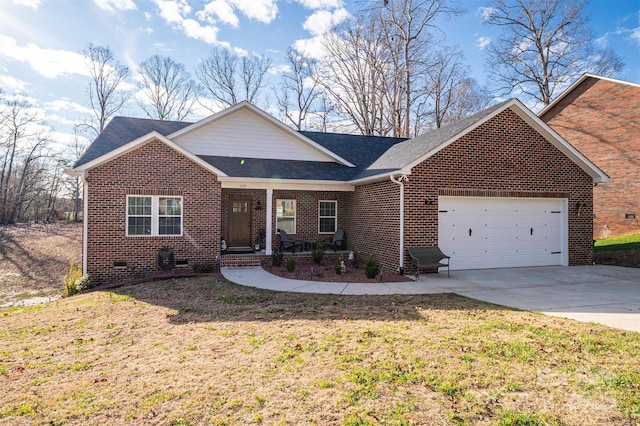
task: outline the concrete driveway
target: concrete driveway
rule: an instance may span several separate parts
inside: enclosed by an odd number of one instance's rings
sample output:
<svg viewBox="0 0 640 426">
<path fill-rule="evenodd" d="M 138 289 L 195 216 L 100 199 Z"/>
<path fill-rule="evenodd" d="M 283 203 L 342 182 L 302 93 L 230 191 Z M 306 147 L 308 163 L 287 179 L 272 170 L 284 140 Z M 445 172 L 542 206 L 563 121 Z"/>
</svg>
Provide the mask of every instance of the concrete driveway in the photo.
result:
<svg viewBox="0 0 640 426">
<path fill-rule="evenodd" d="M 421 274 L 419 282 L 365 284 L 359 283 L 333 283 L 287 279 L 270 274 L 260 267 L 248 268 L 222 268 L 223 275 L 229 280 L 238 284 L 273 290 L 312 293 L 365 295 L 453 293 L 500 305 L 538 312 L 585 322 L 595 322 L 622 329 L 640 332 L 640 269 L 597 265 L 588 266 L 515 268 L 459 271 L 451 271 L 451 278 L 447 277 L 446 272 L 437 274 Z"/>
<path fill-rule="evenodd" d="M 492 303 L 587 322 L 599 323 L 622 329 L 640 332 L 640 269 L 598 265 L 584 266 L 515 268 L 503 269 L 452 271 L 449 280 L 443 272 L 437 275 L 420 275 L 420 281 L 433 290 L 441 290 Z"/>
</svg>

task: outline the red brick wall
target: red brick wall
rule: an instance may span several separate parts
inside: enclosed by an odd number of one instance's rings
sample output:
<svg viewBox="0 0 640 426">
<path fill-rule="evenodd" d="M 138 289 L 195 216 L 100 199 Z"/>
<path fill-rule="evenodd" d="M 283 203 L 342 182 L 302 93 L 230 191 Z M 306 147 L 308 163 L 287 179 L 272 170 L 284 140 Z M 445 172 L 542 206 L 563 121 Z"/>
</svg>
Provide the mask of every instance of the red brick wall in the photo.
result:
<svg viewBox="0 0 640 426">
<path fill-rule="evenodd" d="M 597 186 L 594 190 L 594 238 L 640 233 L 640 87 L 589 77 L 568 94 L 541 117 L 549 125 L 611 177 L 612 181 Z M 624 219 L 627 213 L 636 214 L 636 219 Z"/>
<path fill-rule="evenodd" d="M 160 271 L 157 265 L 157 252 L 160 247 L 173 247 L 176 259 L 187 259 L 190 266 L 199 262 L 211 262 L 219 253 L 221 188 L 216 176 L 159 141 L 152 141 L 122 156 L 89 170 L 87 178 L 89 189 L 88 233 L 87 240 L 88 245 L 87 270 L 98 282 L 115 280 L 131 276 L 131 270 L 134 266 L 138 274 L 145 267 L 151 273 Z M 131 194 L 150 195 L 179 195 L 183 197 L 183 236 L 141 237 L 126 237 L 126 196 Z M 127 270 L 113 267 L 116 261 L 127 262 Z"/>
<path fill-rule="evenodd" d="M 420 164 L 414 167 L 405 186 L 405 246 L 434 245 L 438 243 L 438 195 L 509 197 L 535 197 L 568 198 L 569 238 L 569 263 L 573 265 L 592 263 L 592 179 L 576 165 L 510 110 L 503 112 Z M 353 245 L 362 255 L 375 254 L 385 266 L 395 269 L 398 265 L 399 254 L 398 217 L 398 186 L 391 181 L 358 187 L 353 199 L 353 209 L 350 225 L 353 234 L 361 234 L 352 238 Z M 573 207 L 577 201 L 586 203 L 578 217 Z M 425 204 L 426 200 L 434 201 L 431 205 Z"/>
<path fill-rule="evenodd" d="M 361 260 L 365 260 L 367 256 L 374 256 L 386 267 L 394 270 L 398 267 L 399 253 L 399 228 L 400 224 L 399 217 L 400 208 L 399 204 L 400 186 L 388 180 L 387 181 L 358 186 L 355 192 L 350 194 L 347 232 L 350 234 L 349 246 Z"/>
</svg>

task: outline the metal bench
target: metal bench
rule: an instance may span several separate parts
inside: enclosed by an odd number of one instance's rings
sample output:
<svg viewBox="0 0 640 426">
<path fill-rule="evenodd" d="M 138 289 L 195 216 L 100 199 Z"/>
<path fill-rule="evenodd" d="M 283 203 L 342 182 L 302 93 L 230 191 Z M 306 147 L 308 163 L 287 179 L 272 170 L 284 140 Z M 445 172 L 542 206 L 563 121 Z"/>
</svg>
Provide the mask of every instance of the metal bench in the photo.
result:
<svg viewBox="0 0 640 426">
<path fill-rule="evenodd" d="M 449 278 L 449 261 L 450 257 L 442 252 L 438 246 L 423 246 L 421 247 L 410 247 L 406 249 L 411 259 L 412 266 L 416 268 L 416 280 L 419 280 L 419 273 L 420 269 L 437 269 L 441 267 L 447 267 L 447 275 Z"/>
</svg>

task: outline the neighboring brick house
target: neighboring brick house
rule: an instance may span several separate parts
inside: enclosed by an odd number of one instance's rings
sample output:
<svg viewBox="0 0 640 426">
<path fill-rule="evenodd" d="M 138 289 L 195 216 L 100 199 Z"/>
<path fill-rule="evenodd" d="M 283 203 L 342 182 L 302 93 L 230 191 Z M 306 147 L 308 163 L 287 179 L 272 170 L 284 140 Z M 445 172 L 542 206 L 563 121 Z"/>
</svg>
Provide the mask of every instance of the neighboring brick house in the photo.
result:
<svg viewBox="0 0 640 426">
<path fill-rule="evenodd" d="M 597 186 L 594 190 L 594 238 L 599 238 L 640 233 L 640 85 L 589 74 L 585 74 L 566 90 L 538 115 L 565 139 L 579 150 L 611 178 L 611 182 L 606 185 Z"/>
<path fill-rule="evenodd" d="M 257 241 L 269 256 L 279 242 L 276 229 L 286 229 L 293 239 L 311 241 L 331 237 L 335 229 L 345 229 L 349 248 L 362 257 L 374 254 L 386 268 L 406 268 L 405 246 L 440 245 L 452 258 L 452 269 L 547 265 L 578 265 L 592 262 L 592 190 L 594 183 L 607 182 L 607 176 L 517 100 L 508 100 L 446 127 L 409 139 L 295 131 L 246 101 L 193 124 L 121 117 L 114 118 L 68 173 L 83 176 L 85 209 L 84 270 L 100 281 L 129 277 L 132 270 L 158 272 L 158 250 L 164 246 L 173 249 L 176 261 L 190 265 L 222 259 L 221 242 L 224 238 L 230 251 L 249 251 Z"/>
</svg>

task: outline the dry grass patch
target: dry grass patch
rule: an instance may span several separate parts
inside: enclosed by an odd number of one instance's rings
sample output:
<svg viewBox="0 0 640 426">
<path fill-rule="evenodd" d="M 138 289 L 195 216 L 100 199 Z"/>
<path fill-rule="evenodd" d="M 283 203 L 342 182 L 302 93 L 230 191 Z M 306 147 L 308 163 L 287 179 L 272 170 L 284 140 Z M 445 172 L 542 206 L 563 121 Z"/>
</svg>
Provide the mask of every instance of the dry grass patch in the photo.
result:
<svg viewBox="0 0 640 426">
<path fill-rule="evenodd" d="M 15 303 L 25 299 L 36 297 L 58 297 L 62 294 L 63 286 L 62 277 L 68 272 L 70 262 L 81 263 L 82 249 L 82 223 L 57 223 L 55 224 L 23 224 L 12 226 L 0 227 L 0 238 L 2 242 L 0 246 L 0 306 Z"/>
<path fill-rule="evenodd" d="M 503 308 L 451 295 L 409 296 L 342 296 L 277 293 L 233 285 L 215 276 L 141 284 L 106 292 L 94 292 L 39 306 L 0 311 L 0 424 L 189 424 L 371 425 L 375 424 L 572 425 L 636 425 L 640 418 L 639 334 Z"/>
</svg>

